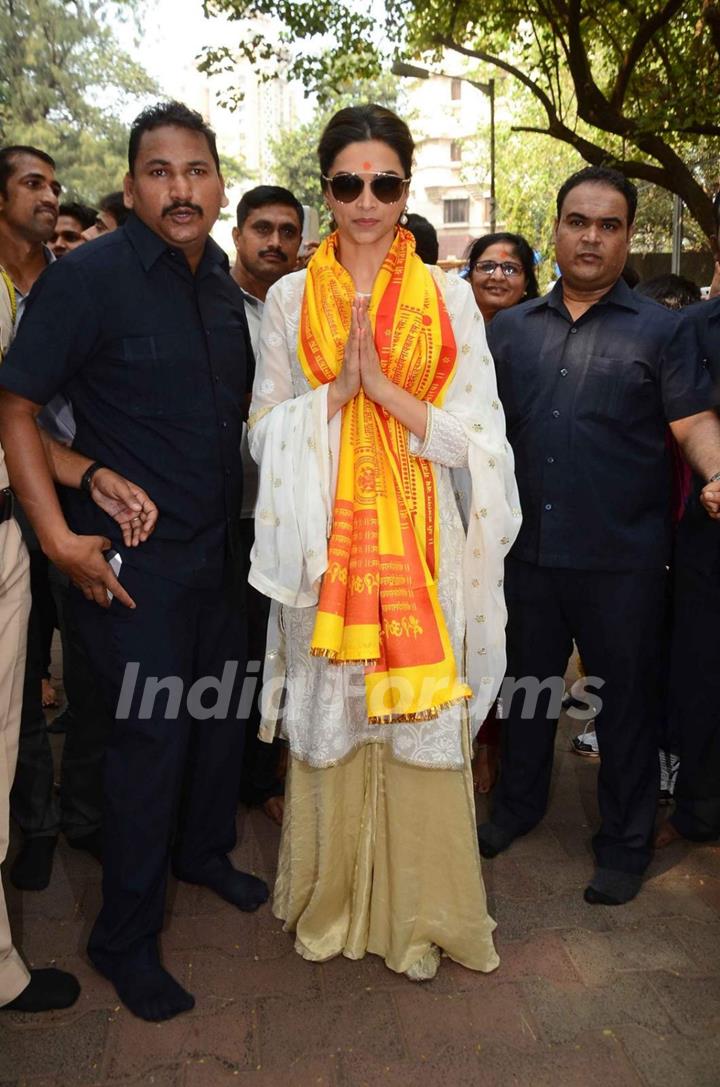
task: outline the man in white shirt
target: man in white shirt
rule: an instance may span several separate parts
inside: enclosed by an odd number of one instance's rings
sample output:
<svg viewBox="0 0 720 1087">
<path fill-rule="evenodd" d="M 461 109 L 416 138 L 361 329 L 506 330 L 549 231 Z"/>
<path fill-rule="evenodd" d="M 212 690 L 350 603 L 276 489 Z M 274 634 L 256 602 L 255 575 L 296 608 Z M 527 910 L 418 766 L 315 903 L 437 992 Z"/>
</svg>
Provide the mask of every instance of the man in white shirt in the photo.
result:
<svg viewBox="0 0 720 1087">
<path fill-rule="evenodd" d="M 237 207 L 237 226 L 232 230 L 237 257 L 230 273 L 242 290 L 253 351 L 257 357 L 261 319 L 267 291 L 280 278 L 296 269 L 304 221 L 303 207 L 288 189 L 264 185 L 245 192 Z M 268 816 L 278 823 L 282 821 L 282 801 L 276 779 L 276 750 L 257 741 L 258 709 L 255 703 L 250 719 L 243 765 L 242 799 L 250 804 L 262 804 Z M 257 495 L 257 468 L 249 453 L 246 426 L 243 432 L 242 452 L 244 480 L 242 511 L 243 548 L 246 574 L 249 569 L 249 557 L 254 538 L 254 511 Z M 264 654 L 269 600 L 247 586 L 248 660 L 262 661 Z"/>
</svg>

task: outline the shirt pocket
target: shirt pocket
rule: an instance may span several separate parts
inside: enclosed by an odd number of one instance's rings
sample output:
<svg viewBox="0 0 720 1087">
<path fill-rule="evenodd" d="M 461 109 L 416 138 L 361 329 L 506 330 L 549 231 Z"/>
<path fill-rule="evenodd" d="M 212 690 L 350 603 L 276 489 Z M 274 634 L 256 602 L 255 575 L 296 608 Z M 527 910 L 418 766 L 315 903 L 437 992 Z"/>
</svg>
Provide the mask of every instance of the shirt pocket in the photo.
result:
<svg viewBox="0 0 720 1087">
<path fill-rule="evenodd" d="M 115 372 L 118 399 L 124 409 L 134 415 L 142 417 L 166 417 L 193 416 L 203 410 L 210 388 L 206 362 L 200 345 L 193 345 L 193 335 L 179 332 L 146 336 L 133 336 L 116 339 L 109 347 L 110 362 Z"/>
<path fill-rule="evenodd" d="M 579 413 L 585 417 L 601 419 L 631 425 L 644 416 L 654 403 L 656 391 L 655 383 L 649 370 L 642 361 L 624 358 L 590 355 L 588 363 Z"/>
</svg>

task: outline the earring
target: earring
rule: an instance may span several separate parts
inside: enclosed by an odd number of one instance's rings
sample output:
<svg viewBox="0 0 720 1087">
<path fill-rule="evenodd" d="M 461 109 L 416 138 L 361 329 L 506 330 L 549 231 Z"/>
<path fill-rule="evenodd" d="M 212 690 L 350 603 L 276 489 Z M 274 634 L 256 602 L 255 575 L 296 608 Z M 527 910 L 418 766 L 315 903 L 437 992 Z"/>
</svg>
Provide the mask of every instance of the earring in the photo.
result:
<svg viewBox="0 0 720 1087">
<path fill-rule="evenodd" d="M 405 211 L 404 210 L 400 217 L 399 222 L 401 226 L 405 226 L 406 225 L 408 221 L 408 217 Z"/>
</svg>

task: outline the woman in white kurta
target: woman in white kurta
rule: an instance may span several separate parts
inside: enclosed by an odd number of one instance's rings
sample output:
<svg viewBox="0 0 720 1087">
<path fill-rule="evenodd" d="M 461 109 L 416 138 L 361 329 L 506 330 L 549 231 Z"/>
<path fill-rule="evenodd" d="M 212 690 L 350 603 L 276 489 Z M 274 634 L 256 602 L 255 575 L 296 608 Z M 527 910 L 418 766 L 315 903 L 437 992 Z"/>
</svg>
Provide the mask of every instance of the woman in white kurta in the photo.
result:
<svg viewBox="0 0 720 1087">
<path fill-rule="evenodd" d="M 250 446 L 261 469 L 251 583 L 274 600 L 265 677 L 268 690 L 284 685 L 280 728 L 289 741 L 291 755 L 274 909 L 296 935 L 296 949 L 307 959 L 321 961 L 341 953 L 353 959 L 374 951 L 393 969 L 418 980 L 434 976 L 442 951 L 469 968 L 488 971 L 497 966 L 478 855 L 470 761 L 472 722 L 483 721 L 504 673 L 503 559 L 517 532 L 520 516 L 512 462 L 482 321 L 467 283 L 421 265 L 409 234 L 396 226 L 407 198 L 413 142 L 403 122 L 379 106 L 343 110 L 330 122 L 319 148 L 325 195 L 339 229 L 320 248 L 308 271 L 285 276 L 269 292 L 265 308 L 250 423 Z M 438 545 L 428 584 L 440 627 L 446 630 L 446 665 L 458 674 L 436 706 L 414 700 L 383 717 L 370 710 L 375 655 L 359 661 L 323 643 L 317 605 L 329 561 L 335 578 L 333 516 L 337 519 L 346 462 L 353 454 L 347 413 L 367 409 L 395 425 L 403 452 L 429 477 L 432 501 L 420 508 Z M 396 344 L 398 321 L 382 333 L 392 284 L 401 283 L 397 304 L 422 342 L 417 350 L 430 367 L 451 364 L 442 394 L 417 398 L 380 341 Z M 451 470 L 465 469 L 469 502 L 469 531 L 463 530 Z M 416 344 L 411 330 L 401 348 L 409 358 Z M 435 349 L 441 325 L 451 349 Z"/>
</svg>

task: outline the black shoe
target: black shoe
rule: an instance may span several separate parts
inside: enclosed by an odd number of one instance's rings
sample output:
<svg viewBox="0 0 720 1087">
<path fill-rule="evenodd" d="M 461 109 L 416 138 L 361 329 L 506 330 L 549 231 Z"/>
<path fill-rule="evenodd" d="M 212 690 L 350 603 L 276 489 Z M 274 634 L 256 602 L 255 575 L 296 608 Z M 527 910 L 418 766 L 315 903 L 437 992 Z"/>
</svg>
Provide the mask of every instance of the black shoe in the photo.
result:
<svg viewBox="0 0 720 1087">
<path fill-rule="evenodd" d="M 584 895 L 585 902 L 595 905 L 616 906 L 625 904 L 633 899 L 641 888 L 643 879 L 642 875 L 598 867 L 590 883 L 585 890 Z"/>
<path fill-rule="evenodd" d="M 169 1020 L 182 1013 L 190 1011 L 195 1005 L 195 999 L 161 965 L 159 961 L 133 969 L 132 964 L 125 962 L 121 965 L 116 962 L 111 966 L 108 961 L 101 953 L 88 949 L 89 957 L 96 969 L 114 985 L 121 1000 L 134 1015 L 149 1022 L 159 1022 Z"/>
<path fill-rule="evenodd" d="M 44 890 L 48 885 L 51 877 L 54 851 L 57 844 L 57 836 L 44 836 L 26 839 L 10 871 L 10 879 L 14 886 L 21 890 Z"/>
<path fill-rule="evenodd" d="M 66 837 L 67 843 L 71 848 L 88 852 L 98 863 L 102 865 L 102 833 L 99 828 L 89 833 L 75 837 Z"/>
<path fill-rule="evenodd" d="M 76 1002 L 81 990 L 79 983 L 73 975 L 55 968 L 30 970 L 30 982 L 26 987 L 13 1001 L 0 1007 L 0 1011 L 11 1011 L 33 1013 L 68 1008 Z"/>
<path fill-rule="evenodd" d="M 268 886 L 260 879 L 250 874 L 241 872 L 235 869 L 227 858 L 223 858 L 198 871 L 194 872 L 177 867 L 173 867 L 173 873 L 178 880 L 207 887 L 212 890 L 222 898 L 246 913 L 257 909 L 267 901 L 269 894 Z"/>
<path fill-rule="evenodd" d="M 509 847 L 514 839 L 513 834 L 491 822 L 478 826 L 477 830 L 479 850 L 482 856 L 490 860 Z"/>
</svg>

